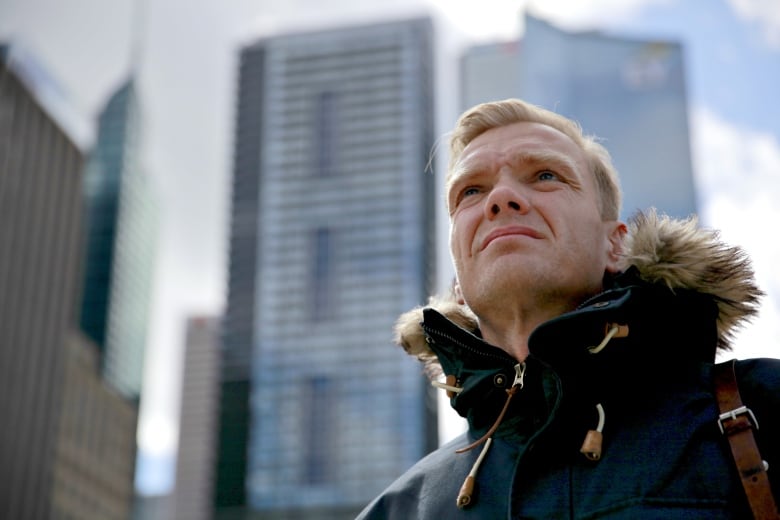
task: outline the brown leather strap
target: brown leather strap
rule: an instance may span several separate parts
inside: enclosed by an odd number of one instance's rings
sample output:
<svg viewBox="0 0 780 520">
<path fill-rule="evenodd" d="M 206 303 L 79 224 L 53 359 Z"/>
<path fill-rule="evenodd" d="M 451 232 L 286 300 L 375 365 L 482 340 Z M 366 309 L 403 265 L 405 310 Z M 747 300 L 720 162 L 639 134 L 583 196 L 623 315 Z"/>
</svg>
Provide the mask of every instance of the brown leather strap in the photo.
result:
<svg viewBox="0 0 780 520">
<path fill-rule="evenodd" d="M 759 520 L 770 519 L 775 520 L 780 518 L 771 490 L 767 472 L 753 434 L 753 429 L 759 427 L 752 412 L 742 403 L 734 370 L 735 359 L 714 365 L 714 379 L 716 396 L 720 413 L 719 426 L 728 440 L 744 489 L 755 519 Z"/>
</svg>

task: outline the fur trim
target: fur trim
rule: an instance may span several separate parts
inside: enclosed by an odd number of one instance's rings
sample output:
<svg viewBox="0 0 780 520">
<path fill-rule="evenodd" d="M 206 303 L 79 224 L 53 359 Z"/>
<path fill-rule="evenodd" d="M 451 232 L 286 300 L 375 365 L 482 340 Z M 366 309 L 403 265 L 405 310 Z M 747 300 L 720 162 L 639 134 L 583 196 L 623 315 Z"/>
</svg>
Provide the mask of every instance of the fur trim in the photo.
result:
<svg viewBox="0 0 780 520">
<path fill-rule="evenodd" d="M 395 324 L 395 342 L 404 348 L 407 353 L 415 357 L 424 364 L 425 371 L 429 378 L 433 379 L 441 375 L 441 368 L 435 355 L 428 345 L 421 325 L 424 308 L 433 308 L 461 327 L 467 330 L 476 330 L 478 326 L 477 318 L 467 306 L 457 302 L 454 294 L 450 292 L 448 296 L 434 296 L 430 298 L 427 305 L 417 307 L 401 315 Z"/>
<path fill-rule="evenodd" d="M 629 223 L 629 230 L 624 247 L 626 252 L 623 267 L 636 266 L 642 279 L 650 283 L 664 284 L 673 291 L 682 288 L 692 290 L 712 297 L 718 305 L 717 329 L 719 349 L 730 351 L 734 333 L 757 315 L 760 296 L 764 294 L 756 285 L 750 259 L 741 248 L 723 243 L 717 231 L 699 227 L 697 218 L 693 216 L 683 220 L 677 220 L 651 209 L 645 213 L 637 213 Z"/>
<path fill-rule="evenodd" d="M 734 334 L 757 314 L 759 301 L 763 293 L 756 284 L 749 258 L 741 248 L 724 244 L 717 231 L 699 227 L 696 216 L 681 220 L 658 214 L 654 208 L 644 213 L 638 213 L 629 221 L 621 268 L 625 270 L 632 266 L 638 268 L 640 278 L 649 283 L 666 285 L 669 289 L 688 289 L 710 296 L 718 305 L 717 329 L 719 350 L 730 350 Z M 426 342 L 421 326 L 423 307 L 432 307 L 466 330 L 476 330 L 478 326 L 477 318 L 467 306 L 457 303 L 454 293 L 443 297 L 432 297 L 426 306 L 417 307 L 400 316 L 395 327 L 395 341 L 424 364 L 428 375 L 435 378 L 441 371 L 436 356 Z"/>
</svg>

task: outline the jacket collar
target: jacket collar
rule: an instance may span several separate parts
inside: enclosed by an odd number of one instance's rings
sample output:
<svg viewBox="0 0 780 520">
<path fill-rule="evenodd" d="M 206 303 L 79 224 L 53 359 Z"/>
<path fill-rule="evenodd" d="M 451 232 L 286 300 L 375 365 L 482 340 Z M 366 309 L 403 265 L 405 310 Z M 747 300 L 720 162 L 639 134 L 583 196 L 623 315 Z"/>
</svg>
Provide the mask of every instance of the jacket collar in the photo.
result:
<svg viewBox="0 0 780 520">
<path fill-rule="evenodd" d="M 560 385 L 564 384 L 569 390 L 568 407 L 587 412 L 603 395 L 634 396 L 655 391 L 659 367 L 668 376 L 670 372 L 689 369 L 699 362 L 712 360 L 715 354 L 717 309 L 715 303 L 694 292 L 671 290 L 641 282 L 632 269 L 614 281 L 614 286 L 586 302 L 579 308 L 540 325 L 529 339 L 530 353 L 523 368 L 527 373 L 525 387 L 516 396 L 498 432 L 500 436 L 522 436 L 534 431 L 538 421 L 560 406 Z M 425 308 L 421 325 L 429 348 L 434 353 L 441 369 L 461 391 L 450 398 L 454 409 L 469 422 L 471 429 L 481 435 L 493 424 L 513 382 L 517 361 L 504 351 L 484 341 L 477 331 L 466 330 L 436 310 Z M 620 333 L 604 342 L 612 325 L 618 326 Z M 520 427 L 525 421 L 532 427 Z M 604 341 L 603 349 L 595 350 Z"/>
<path fill-rule="evenodd" d="M 716 349 L 729 350 L 734 333 L 757 313 L 759 299 L 763 293 L 756 285 L 749 259 L 740 248 L 723 244 L 715 231 L 699 227 L 695 217 L 680 221 L 651 211 L 637 214 L 629 223 L 620 276 L 605 280 L 605 291 L 586 302 L 579 309 L 558 317 L 538 327 L 531 336 L 529 346 L 532 355 L 554 359 L 560 355 L 575 356 L 585 348 L 598 344 L 605 336 L 604 325 L 629 320 L 634 324 L 633 336 L 665 342 L 664 334 L 682 334 L 691 351 L 668 353 L 673 356 L 713 360 Z M 450 296 L 431 298 L 427 305 L 415 308 L 401 316 L 396 325 L 396 340 L 408 353 L 423 361 L 431 378 L 440 374 L 446 353 L 439 349 L 433 350 L 426 340 L 423 309 L 433 309 L 469 336 L 456 335 L 459 339 L 468 338 L 476 348 L 500 350 L 481 341 L 477 319 L 465 305 L 460 305 Z M 576 347 L 569 340 L 576 333 Z M 651 313 L 657 317 L 653 320 L 646 317 Z M 460 348 L 457 356 L 465 355 Z"/>
<path fill-rule="evenodd" d="M 663 286 L 649 284 L 639 278 L 636 269 L 632 268 L 613 280 L 610 288 L 582 304 L 579 308 L 541 324 L 529 338 L 530 356 L 559 371 L 566 372 L 572 367 L 592 366 L 590 360 L 598 358 L 596 348 L 604 341 L 604 352 L 619 352 L 600 356 L 611 360 L 634 361 L 638 363 L 671 358 L 678 363 L 689 361 L 714 361 L 717 342 L 716 321 L 718 310 L 714 301 L 697 292 L 686 290 L 673 291 Z M 430 307 L 423 309 L 420 326 L 424 332 L 426 343 L 440 364 L 444 373 L 456 375 L 460 379 L 467 379 L 476 372 L 500 370 L 507 373 L 509 381 L 516 360 L 503 350 L 482 340 L 478 329 L 468 330 L 438 311 Z M 617 327 L 617 334 L 607 338 L 612 327 Z"/>
</svg>

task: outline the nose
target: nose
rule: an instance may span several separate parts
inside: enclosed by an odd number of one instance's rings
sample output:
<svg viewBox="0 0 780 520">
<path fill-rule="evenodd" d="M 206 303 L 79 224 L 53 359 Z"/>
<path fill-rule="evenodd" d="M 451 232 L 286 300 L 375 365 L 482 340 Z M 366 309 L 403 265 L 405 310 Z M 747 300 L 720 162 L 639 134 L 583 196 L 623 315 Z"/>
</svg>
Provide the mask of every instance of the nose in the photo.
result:
<svg viewBox="0 0 780 520">
<path fill-rule="evenodd" d="M 527 196 L 518 188 L 503 183 L 494 187 L 487 198 L 485 207 L 488 218 L 495 218 L 503 212 L 515 212 L 523 214 L 527 212 L 530 206 Z"/>
</svg>

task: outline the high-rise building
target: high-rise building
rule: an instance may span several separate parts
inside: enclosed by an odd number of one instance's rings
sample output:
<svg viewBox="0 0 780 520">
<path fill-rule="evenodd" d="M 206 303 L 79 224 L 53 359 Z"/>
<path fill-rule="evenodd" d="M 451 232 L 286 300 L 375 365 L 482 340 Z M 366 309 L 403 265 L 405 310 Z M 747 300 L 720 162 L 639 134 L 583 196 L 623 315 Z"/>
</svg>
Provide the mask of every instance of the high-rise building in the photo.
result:
<svg viewBox="0 0 780 520">
<path fill-rule="evenodd" d="M 437 444 L 435 405 L 420 365 L 393 346 L 393 324 L 400 313 L 423 302 L 434 289 L 434 174 L 426 171 L 433 142 L 433 76 L 432 23 L 426 18 L 272 37 L 242 49 L 232 213 L 228 306 L 225 320 L 220 449 L 216 502 L 218 511 L 226 513 L 243 502 L 261 518 L 350 518 L 384 487 Z M 249 423 L 229 422 L 248 411 Z M 246 468 L 231 463 L 245 452 Z"/>
<path fill-rule="evenodd" d="M 73 324 L 78 288 L 80 249 L 81 198 L 84 143 L 68 129 L 82 126 L 62 117 L 64 101 L 50 95 L 53 91 L 40 67 L 13 47 L 0 45 L 0 418 L 0 518 L 51 519 L 52 477 L 65 363 L 65 337 Z"/>
<path fill-rule="evenodd" d="M 99 117 L 97 140 L 88 162 L 85 181 L 87 214 L 86 223 L 86 248 L 84 286 L 80 318 L 82 330 L 101 349 L 104 375 L 107 381 L 127 397 L 138 399 L 141 392 L 157 235 L 157 206 L 153 189 L 139 164 L 139 110 L 136 89 L 131 79 L 121 85 L 111 97 Z"/>
<path fill-rule="evenodd" d="M 76 331 L 83 251 L 82 233 L 84 149 L 89 148 L 88 126 L 58 93 L 59 89 L 35 60 L 18 47 L 0 47 L 0 265 L 0 414 L 4 425 L 0 434 L 0 518 L 128 518 L 132 507 L 137 405 L 106 385 L 98 371 L 100 355 L 96 346 Z"/>
<path fill-rule="evenodd" d="M 217 455 L 215 471 L 214 508 L 219 519 L 243 519 L 243 512 L 246 506 L 246 476 L 250 413 L 249 409 L 252 348 L 254 343 L 257 290 L 257 271 L 259 219 L 260 152 L 263 117 L 264 50 L 260 48 L 253 51 L 246 48 L 242 53 L 239 75 L 235 153 L 233 166 L 229 264 L 227 295 L 227 309 L 223 323 L 218 414 Z"/>
<path fill-rule="evenodd" d="M 54 453 L 52 504 L 52 518 L 105 518 L 130 519 L 134 501 L 134 479 L 138 409 L 137 403 L 121 395 L 114 389 L 107 385 L 100 373 L 99 349 L 79 331 L 73 330 L 65 342 L 65 364 L 56 449 Z"/>
<path fill-rule="evenodd" d="M 213 517 L 212 507 L 214 491 L 213 475 L 216 449 L 216 431 L 220 365 L 219 318 L 197 316 L 190 318 L 187 322 L 183 364 L 176 479 L 174 495 L 175 518 L 183 520 L 207 520 Z"/>
<path fill-rule="evenodd" d="M 581 32 L 565 31 L 533 16 L 526 16 L 523 40 L 478 46 L 468 50 L 462 61 L 463 73 L 462 110 L 480 102 L 510 97 L 518 97 L 562 114 L 579 122 L 587 133 L 598 136 L 611 153 L 615 165 L 620 173 L 624 195 L 623 219 L 637 211 L 653 206 L 673 216 L 686 217 L 696 212 L 696 196 L 691 163 L 683 50 L 678 42 L 621 37 L 593 31 Z"/>
</svg>

